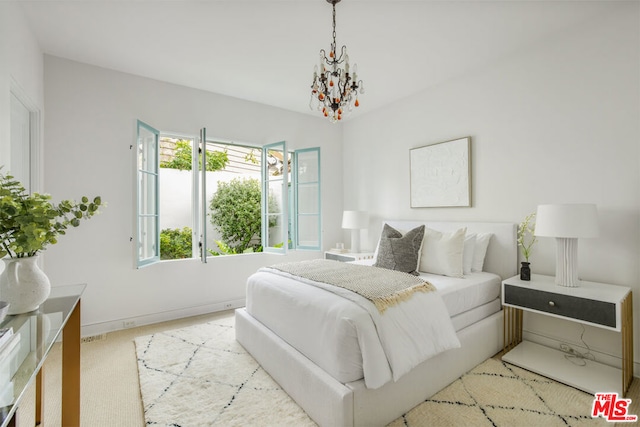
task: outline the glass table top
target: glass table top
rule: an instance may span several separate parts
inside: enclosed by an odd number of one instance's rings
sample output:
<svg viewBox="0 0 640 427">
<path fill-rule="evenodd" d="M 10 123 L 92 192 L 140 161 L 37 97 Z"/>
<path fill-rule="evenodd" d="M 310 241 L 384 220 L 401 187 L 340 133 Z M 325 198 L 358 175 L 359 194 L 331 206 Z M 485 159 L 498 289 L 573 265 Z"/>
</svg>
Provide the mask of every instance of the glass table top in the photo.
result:
<svg viewBox="0 0 640 427">
<path fill-rule="evenodd" d="M 11 328 L 13 336 L 0 346 L 0 427 L 8 425 L 25 393 L 28 388 L 35 379 L 54 343 L 60 339 L 62 331 L 86 287 L 86 284 L 52 287 L 50 296 L 37 310 L 23 314 L 7 316 L 0 324 L 0 328 Z"/>
</svg>

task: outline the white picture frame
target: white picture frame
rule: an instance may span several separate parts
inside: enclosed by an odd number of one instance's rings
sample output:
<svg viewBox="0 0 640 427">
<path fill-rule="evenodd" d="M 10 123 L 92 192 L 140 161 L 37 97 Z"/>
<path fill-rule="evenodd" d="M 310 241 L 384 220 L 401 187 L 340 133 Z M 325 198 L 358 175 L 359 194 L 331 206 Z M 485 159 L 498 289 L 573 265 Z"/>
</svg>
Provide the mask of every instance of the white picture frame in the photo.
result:
<svg viewBox="0 0 640 427">
<path fill-rule="evenodd" d="M 471 189 L 470 178 L 471 174 L 470 155 L 470 136 L 457 139 L 410 149 L 410 198 L 411 208 L 434 207 L 471 207 Z"/>
</svg>

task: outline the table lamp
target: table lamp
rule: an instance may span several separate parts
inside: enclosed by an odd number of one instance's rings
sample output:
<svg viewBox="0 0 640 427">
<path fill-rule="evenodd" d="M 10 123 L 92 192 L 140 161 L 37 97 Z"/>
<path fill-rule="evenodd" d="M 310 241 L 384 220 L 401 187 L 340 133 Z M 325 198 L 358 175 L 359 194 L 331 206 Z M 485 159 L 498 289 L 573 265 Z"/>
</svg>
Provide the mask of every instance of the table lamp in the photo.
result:
<svg viewBox="0 0 640 427">
<path fill-rule="evenodd" d="M 367 212 L 359 211 L 343 211 L 342 228 L 351 230 L 351 252 L 356 253 L 360 253 L 360 230 L 368 228 L 369 217 Z"/>
<path fill-rule="evenodd" d="M 579 286 L 579 282 L 577 268 L 578 264 L 577 257 L 578 238 L 598 237 L 598 222 L 596 204 L 549 204 L 538 206 L 534 234 L 541 237 L 555 237 L 557 242 L 556 251 L 556 270 L 555 283 L 562 286 L 573 287 Z"/>
</svg>

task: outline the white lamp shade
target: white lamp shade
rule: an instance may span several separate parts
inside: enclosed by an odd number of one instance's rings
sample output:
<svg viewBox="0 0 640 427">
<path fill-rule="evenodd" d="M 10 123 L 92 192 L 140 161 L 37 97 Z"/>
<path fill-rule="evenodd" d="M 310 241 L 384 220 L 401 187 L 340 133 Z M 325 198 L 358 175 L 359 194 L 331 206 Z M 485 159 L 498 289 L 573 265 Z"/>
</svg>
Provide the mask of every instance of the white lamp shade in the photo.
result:
<svg viewBox="0 0 640 427">
<path fill-rule="evenodd" d="M 589 238 L 598 236 L 598 222 L 596 204 L 547 204 L 538 206 L 536 216 L 536 220 L 534 233 L 536 236 L 549 237 L 572 238 Z"/>
<path fill-rule="evenodd" d="M 369 217 L 367 212 L 359 211 L 343 211 L 342 228 L 345 229 L 364 229 L 368 228 Z"/>
</svg>

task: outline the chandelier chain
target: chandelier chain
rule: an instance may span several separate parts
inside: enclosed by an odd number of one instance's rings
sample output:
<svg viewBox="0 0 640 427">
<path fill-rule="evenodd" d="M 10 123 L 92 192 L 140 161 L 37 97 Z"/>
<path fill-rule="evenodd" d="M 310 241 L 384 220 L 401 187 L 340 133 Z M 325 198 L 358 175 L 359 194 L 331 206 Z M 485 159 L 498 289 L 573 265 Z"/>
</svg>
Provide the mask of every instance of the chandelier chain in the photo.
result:
<svg viewBox="0 0 640 427">
<path fill-rule="evenodd" d="M 334 51 L 334 56 L 336 53 L 335 51 L 337 46 L 336 41 L 336 4 L 337 3 L 333 2 L 333 43 L 332 48 Z"/>
</svg>

